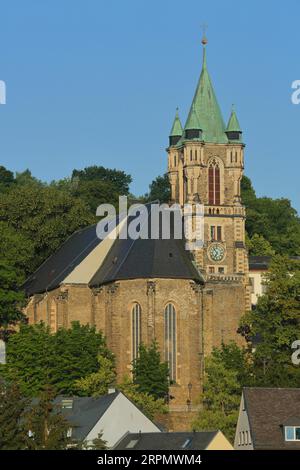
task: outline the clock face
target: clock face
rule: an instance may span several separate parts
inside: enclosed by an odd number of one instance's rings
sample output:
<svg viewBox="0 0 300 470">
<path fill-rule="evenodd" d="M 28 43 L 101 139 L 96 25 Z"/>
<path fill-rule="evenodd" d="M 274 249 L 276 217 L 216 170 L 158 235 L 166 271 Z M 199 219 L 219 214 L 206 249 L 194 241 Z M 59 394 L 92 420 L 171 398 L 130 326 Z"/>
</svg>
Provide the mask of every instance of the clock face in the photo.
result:
<svg viewBox="0 0 300 470">
<path fill-rule="evenodd" d="M 211 244 L 209 248 L 209 254 L 210 258 L 214 261 L 221 261 L 224 259 L 225 253 L 225 249 L 223 245 L 219 243 L 213 243 L 215 244 Z"/>
</svg>

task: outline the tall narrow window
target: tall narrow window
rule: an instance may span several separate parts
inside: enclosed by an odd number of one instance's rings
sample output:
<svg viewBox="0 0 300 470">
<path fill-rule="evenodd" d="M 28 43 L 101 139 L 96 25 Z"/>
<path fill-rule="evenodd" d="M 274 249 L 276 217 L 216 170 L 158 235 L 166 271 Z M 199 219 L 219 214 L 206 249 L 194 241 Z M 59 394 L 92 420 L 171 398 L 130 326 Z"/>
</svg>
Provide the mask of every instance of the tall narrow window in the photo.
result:
<svg viewBox="0 0 300 470">
<path fill-rule="evenodd" d="M 220 169 L 218 164 L 215 160 L 210 164 L 209 169 L 208 179 L 209 191 L 209 204 L 215 205 L 219 205 L 220 203 Z"/>
<path fill-rule="evenodd" d="M 216 239 L 215 230 L 216 227 L 215 226 L 211 226 L 210 229 L 210 236 L 211 240 L 215 240 Z"/>
<path fill-rule="evenodd" d="M 217 226 L 217 239 L 218 241 L 222 241 L 222 228 L 221 226 Z"/>
<path fill-rule="evenodd" d="M 137 359 L 139 351 L 139 347 L 141 342 L 141 309 L 140 304 L 136 303 L 133 305 L 132 312 L 132 358 L 133 360 Z"/>
<path fill-rule="evenodd" d="M 169 368 L 169 376 L 171 381 L 176 381 L 176 313 L 175 308 L 172 304 L 168 304 L 165 309 L 164 316 L 165 341 L 165 361 L 168 362 Z"/>
<path fill-rule="evenodd" d="M 50 311 L 49 324 L 51 333 L 56 333 L 57 331 L 57 305 L 55 301 L 53 300 L 52 299 L 50 307 Z"/>
</svg>

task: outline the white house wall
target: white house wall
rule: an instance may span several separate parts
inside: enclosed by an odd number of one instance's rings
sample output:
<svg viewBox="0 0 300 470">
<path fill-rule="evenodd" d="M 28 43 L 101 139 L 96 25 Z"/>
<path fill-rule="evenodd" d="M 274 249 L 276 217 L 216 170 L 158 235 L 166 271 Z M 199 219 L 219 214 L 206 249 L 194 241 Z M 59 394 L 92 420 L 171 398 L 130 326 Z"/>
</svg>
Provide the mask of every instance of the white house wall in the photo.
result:
<svg viewBox="0 0 300 470">
<path fill-rule="evenodd" d="M 160 432 L 161 430 L 149 419 L 129 400 L 121 393 L 119 394 L 108 409 L 90 432 L 88 435 L 86 440 L 90 442 L 97 437 L 99 433 L 103 433 L 102 438 L 107 442 L 107 446 L 111 448 L 128 432 L 134 433 L 143 432 Z"/>
<path fill-rule="evenodd" d="M 241 400 L 238 420 L 236 430 L 234 445 L 234 450 L 253 450 L 253 442 L 250 429 L 250 425 L 247 413 L 245 409 L 244 395 L 242 394 Z M 245 437 L 248 432 L 248 444 L 243 443 L 242 434 L 243 432 Z"/>
</svg>

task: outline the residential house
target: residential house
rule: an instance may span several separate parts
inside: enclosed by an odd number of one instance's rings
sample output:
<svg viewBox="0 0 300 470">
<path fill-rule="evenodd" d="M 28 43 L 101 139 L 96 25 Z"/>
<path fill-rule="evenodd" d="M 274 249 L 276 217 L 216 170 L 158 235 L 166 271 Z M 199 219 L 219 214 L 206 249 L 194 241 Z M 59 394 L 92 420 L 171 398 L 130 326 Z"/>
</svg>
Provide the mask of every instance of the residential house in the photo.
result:
<svg viewBox="0 0 300 470">
<path fill-rule="evenodd" d="M 244 388 L 242 394 L 234 445 L 234 449 L 239 450 L 300 450 L 300 388 Z"/>
<path fill-rule="evenodd" d="M 64 415 L 70 424 L 70 428 L 68 434 L 75 441 L 81 442 L 84 441 L 89 445 L 102 432 L 102 439 L 107 442 L 107 447 L 111 448 L 128 432 L 136 433 L 140 432 L 155 433 L 160 433 L 160 428 L 153 422 L 130 400 L 122 393 L 122 392 L 112 390 L 112 392 L 98 398 L 90 397 L 64 397 L 60 396 L 55 399 L 55 404 L 61 406 Z"/>
<path fill-rule="evenodd" d="M 201 431 L 199 432 L 184 432 L 136 433 L 128 433 L 115 445 L 114 450 L 234 450 L 232 446 L 221 431 Z"/>
</svg>

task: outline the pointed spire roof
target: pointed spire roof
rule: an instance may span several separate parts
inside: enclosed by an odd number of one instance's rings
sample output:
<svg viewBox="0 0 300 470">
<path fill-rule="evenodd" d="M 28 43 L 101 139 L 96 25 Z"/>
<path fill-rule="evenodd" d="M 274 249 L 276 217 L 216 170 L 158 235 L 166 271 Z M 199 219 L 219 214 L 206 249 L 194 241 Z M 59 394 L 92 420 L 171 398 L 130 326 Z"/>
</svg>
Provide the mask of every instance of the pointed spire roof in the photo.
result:
<svg viewBox="0 0 300 470">
<path fill-rule="evenodd" d="M 232 105 L 231 115 L 230 116 L 226 130 L 226 132 L 242 132 L 240 126 L 234 107 L 234 105 Z"/>
<path fill-rule="evenodd" d="M 193 102 L 191 110 L 188 117 L 185 127 L 186 130 L 191 129 L 196 130 L 200 130 L 202 129 L 199 118 L 196 112 L 196 109 L 194 104 Z"/>
<path fill-rule="evenodd" d="M 206 54 L 206 48 L 207 40 L 205 37 L 202 41 L 203 47 L 203 64 L 202 69 L 188 117 L 186 125 L 190 122 L 191 116 L 195 112 L 201 125 L 203 133 L 203 140 L 206 142 L 221 143 L 227 143 L 228 141 L 225 131 L 225 124 L 222 115 L 213 87 L 210 76 L 207 69 Z"/>
<path fill-rule="evenodd" d="M 173 137 L 182 136 L 183 130 L 181 122 L 179 117 L 178 108 L 176 108 L 176 112 L 174 120 L 170 133 L 170 137 Z"/>
</svg>

